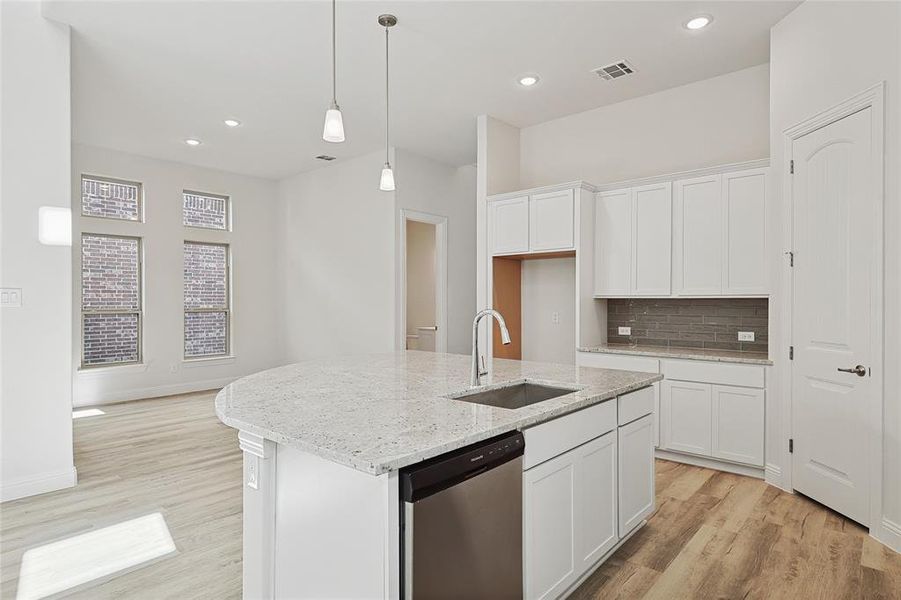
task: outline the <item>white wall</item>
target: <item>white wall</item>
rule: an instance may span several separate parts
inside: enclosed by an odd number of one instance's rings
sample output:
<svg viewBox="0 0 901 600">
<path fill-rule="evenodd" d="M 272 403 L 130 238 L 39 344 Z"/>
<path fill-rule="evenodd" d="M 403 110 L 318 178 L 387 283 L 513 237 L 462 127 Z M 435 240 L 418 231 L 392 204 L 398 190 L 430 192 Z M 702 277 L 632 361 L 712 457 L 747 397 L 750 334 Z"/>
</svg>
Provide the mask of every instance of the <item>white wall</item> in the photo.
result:
<svg viewBox="0 0 901 600">
<path fill-rule="evenodd" d="M 397 184 L 395 212 L 405 209 L 448 217 L 448 269 L 447 286 L 448 290 L 447 309 L 448 314 L 447 351 L 455 353 L 469 353 L 471 344 L 471 321 L 474 316 L 475 288 L 475 264 L 476 226 L 474 169 L 470 167 L 455 168 L 397 148 L 395 164 Z"/>
<path fill-rule="evenodd" d="M 90 146 L 74 145 L 72 159 L 72 204 L 79 207 L 81 174 L 97 175 L 142 182 L 144 191 L 145 223 L 81 217 L 78 209 L 73 217 L 75 316 L 73 353 L 76 372 L 76 406 L 157 396 L 218 387 L 238 377 L 281 364 L 282 356 L 281 332 L 277 318 L 279 285 L 275 265 L 277 248 L 275 236 L 278 213 L 276 182 L 172 162 L 163 161 Z M 80 351 L 80 259 L 79 239 L 82 232 L 141 236 L 144 258 L 143 364 L 100 368 L 79 369 Z M 183 357 L 183 241 L 224 242 L 230 244 L 232 288 L 231 358 L 185 361 Z M 182 226 L 182 193 L 184 189 L 230 196 L 233 230 L 225 233 Z"/>
<path fill-rule="evenodd" d="M 882 538 L 901 552 L 901 389 L 901 231 L 901 191 L 899 185 L 901 166 L 901 97 L 899 93 L 901 72 L 901 3 L 857 2 L 806 2 L 773 27 L 771 41 L 771 153 L 777 200 L 781 199 L 785 165 L 782 131 L 882 81 L 886 81 L 885 140 L 885 201 L 884 224 L 885 246 L 885 345 L 884 474 Z M 768 422 L 767 460 L 778 468 L 790 460 L 785 448 L 786 424 L 782 422 L 782 398 L 778 389 L 773 391 L 767 408 Z M 775 243 L 771 271 L 777 275 L 773 282 L 775 295 L 781 299 L 778 274 L 784 269 L 783 259 L 777 253 L 788 247 L 788 239 L 784 236 Z M 785 326 L 776 310 L 771 310 L 770 339 L 779 339 Z M 770 229 L 776 234 L 782 232 L 782 211 L 771 211 Z M 780 379 L 786 362 L 777 360 L 774 375 Z"/>
<path fill-rule="evenodd" d="M 286 362 L 325 356 L 391 351 L 395 343 L 395 193 L 378 191 L 378 182 L 385 154 L 377 152 L 357 158 L 344 160 L 283 180 L 278 184 L 284 259 L 281 324 L 285 333 Z M 400 170 L 395 164 L 398 187 L 406 185 Z"/>
<path fill-rule="evenodd" d="M 415 336 L 418 327 L 428 327 L 436 324 L 436 225 L 414 221 L 408 221 L 406 225 L 406 334 Z"/>
<path fill-rule="evenodd" d="M 522 260 L 522 360 L 571 364 L 575 364 L 575 258 Z M 558 317 L 558 322 L 553 321 L 554 312 Z"/>
<path fill-rule="evenodd" d="M 23 289 L 23 307 L 0 309 L 0 477 L 0 501 L 75 485 L 72 444 L 71 313 L 71 248 L 38 244 L 38 208 L 42 205 L 64 207 L 70 206 L 70 136 L 69 27 L 42 19 L 38 2 L 4 2 L 0 4 L 0 37 L 2 41 L 2 106 L 0 110 L 0 126 L 2 130 L 0 190 L 2 218 L 0 224 L 0 285 Z"/>
<path fill-rule="evenodd" d="M 764 64 L 739 71 L 542 123 L 521 129 L 519 183 L 522 188 L 579 180 L 599 184 L 762 158 L 769 154 L 768 137 L 768 66 Z"/>
</svg>

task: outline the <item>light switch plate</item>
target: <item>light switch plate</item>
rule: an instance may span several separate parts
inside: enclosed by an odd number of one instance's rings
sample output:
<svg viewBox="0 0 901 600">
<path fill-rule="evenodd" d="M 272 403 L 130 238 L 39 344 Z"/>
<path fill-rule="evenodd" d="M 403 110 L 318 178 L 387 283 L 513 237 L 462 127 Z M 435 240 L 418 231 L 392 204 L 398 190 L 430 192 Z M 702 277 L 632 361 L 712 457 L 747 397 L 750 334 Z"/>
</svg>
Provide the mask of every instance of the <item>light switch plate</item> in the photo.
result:
<svg viewBox="0 0 901 600">
<path fill-rule="evenodd" d="M 12 307 L 22 307 L 22 288 L 0 288 L 0 304 L 3 308 Z"/>
<path fill-rule="evenodd" d="M 755 342 L 755 333 L 751 332 L 739 331 L 738 334 L 738 341 Z"/>
<path fill-rule="evenodd" d="M 618 335 L 631 335 L 631 327 L 618 327 Z"/>
</svg>

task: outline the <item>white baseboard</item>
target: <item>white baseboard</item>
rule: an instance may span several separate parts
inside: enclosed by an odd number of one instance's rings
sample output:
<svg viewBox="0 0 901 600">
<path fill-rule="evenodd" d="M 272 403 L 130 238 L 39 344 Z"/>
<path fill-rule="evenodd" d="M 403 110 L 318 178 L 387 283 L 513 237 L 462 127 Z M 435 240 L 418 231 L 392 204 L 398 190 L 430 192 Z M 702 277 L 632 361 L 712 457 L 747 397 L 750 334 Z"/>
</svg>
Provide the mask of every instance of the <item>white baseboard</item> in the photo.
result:
<svg viewBox="0 0 901 600">
<path fill-rule="evenodd" d="M 760 479 L 764 479 L 764 469 L 757 467 L 722 461 L 705 457 L 695 456 L 666 450 L 656 449 L 655 454 L 656 458 L 678 462 L 706 468 L 728 472 Z"/>
<path fill-rule="evenodd" d="M 76 408 L 117 403 L 121 402 L 195 392 L 221 388 L 242 376 L 238 375 L 229 377 L 206 380 L 123 390 L 108 391 L 93 393 L 79 392 L 77 384 L 74 404 Z"/>
<path fill-rule="evenodd" d="M 787 489 L 783 477 L 783 473 L 781 467 L 770 463 L 767 463 L 764 470 L 765 478 L 766 483 L 782 490 L 788 493 L 793 493 L 792 489 Z"/>
<path fill-rule="evenodd" d="M 77 480 L 77 473 L 74 465 L 61 471 L 40 474 L 0 484 L 0 502 L 5 502 L 76 486 Z"/>
<path fill-rule="evenodd" d="M 884 517 L 878 528 L 871 528 L 870 533 L 873 538 L 882 543 L 896 552 L 901 553 L 901 526 L 889 519 Z"/>
</svg>

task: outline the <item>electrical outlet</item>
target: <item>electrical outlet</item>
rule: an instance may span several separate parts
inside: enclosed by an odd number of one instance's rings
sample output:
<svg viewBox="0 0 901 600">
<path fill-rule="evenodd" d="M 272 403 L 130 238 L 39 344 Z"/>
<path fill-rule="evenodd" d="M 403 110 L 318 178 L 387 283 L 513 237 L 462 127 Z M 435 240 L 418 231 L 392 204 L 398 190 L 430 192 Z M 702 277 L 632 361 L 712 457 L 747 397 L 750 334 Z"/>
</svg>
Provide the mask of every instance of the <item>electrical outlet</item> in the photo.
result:
<svg viewBox="0 0 901 600">
<path fill-rule="evenodd" d="M 631 335 L 631 327 L 618 327 L 618 335 L 622 335 L 627 336 Z"/>
<path fill-rule="evenodd" d="M 557 310 L 552 313 L 552 323 L 555 324 L 559 324 L 560 322 L 560 314 Z"/>
<path fill-rule="evenodd" d="M 751 342 L 755 342 L 755 333 L 751 332 L 739 331 L 738 334 L 738 341 Z"/>
<path fill-rule="evenodd" d="M 0 288 L 0 306 L 5 307 L 22 307 L 22 288 Z"/>
</svg>

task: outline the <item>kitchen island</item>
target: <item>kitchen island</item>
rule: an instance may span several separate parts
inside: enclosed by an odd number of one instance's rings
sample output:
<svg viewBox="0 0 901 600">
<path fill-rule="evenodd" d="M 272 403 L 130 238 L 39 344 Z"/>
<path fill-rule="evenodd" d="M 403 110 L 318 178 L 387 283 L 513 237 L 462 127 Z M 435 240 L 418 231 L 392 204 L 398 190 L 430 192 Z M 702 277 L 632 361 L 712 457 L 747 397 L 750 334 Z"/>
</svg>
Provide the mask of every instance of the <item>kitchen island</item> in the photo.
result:
<svg viewBox="0 0 901 600">
<path fill-rule="evenodd" d="M 544 422 L 564 423 L 563 416 L 608 402 L 616 430 L 616 401 L 661 379 L 657 374 L 494 359 L 482 388 L 504 387 L 525 381 L 568 388 L 568 393 L 517 409 L 496 408 L 455 398 L 469 389 L 470 358 L 462 355 L 401 351 L 390 353 L 302 362 L 251 375 L 226 386 L 216 397 L 216 413 L 222 422 L 239 430 L 239 442 L 244 454 L 244 598 L 315 597 L 400 597 L 399 485 L 398 470 L 511 431 L 536 431 Z M 570 435 L 565 427 L 537 436 L 536 448 L 557 443 L 553 437 Z M 584 428 L 586 419 L 576 419 L 573 426 Z M 526 435 L 527 461 L 530 443 Z"/>
</svg>

